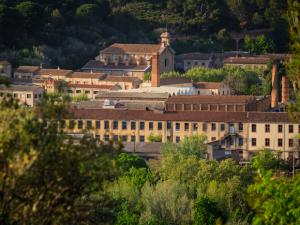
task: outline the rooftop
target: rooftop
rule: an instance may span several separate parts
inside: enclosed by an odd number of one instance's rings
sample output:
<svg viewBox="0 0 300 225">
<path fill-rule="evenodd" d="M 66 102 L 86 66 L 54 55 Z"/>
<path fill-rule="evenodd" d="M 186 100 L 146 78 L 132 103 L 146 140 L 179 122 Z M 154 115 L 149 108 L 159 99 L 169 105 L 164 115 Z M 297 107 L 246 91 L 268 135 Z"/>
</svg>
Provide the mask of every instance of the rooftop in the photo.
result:
<svg viewBox="0 0 300 225">
<path fill-rule="evenodd" d="M 224 64 L 268 64 L 271 60 L 271 58 L 270 57 L 262 56 L 250 56 L 248 57 L 229 57 L 224 59 Z"/>
<path fill-rule="evenodd" d="M 5 91 L 11 91 L 28 92 L 33 92 L 39 90 L 43 90 L 43 88 L 37 85 L 23 85 L 25 84 L 19 85 L 13 84 L 8 87 L 3 85 L 0 85 L 0 90 Z"/>
<path fill-rule="evenodd" d="M 66 76 L 70 74 L 71 72 L 72 74 L 72 70 L 68 70 L 62 69 L 56 68 L 58 69 L 42 69 L 39 71 L 39 75 L 54 76 Z"/>
<path fill-rule="evenodd" d="M 99 94 L 94 98 L 99 99 L 125 99 L 130 100 L 145 99 L 149 99 L 166 100 L 169 96 L 169 94 L 167 93 L 152 93 L 150 96 L 149 93 L 137 92 L 131 92 L 117 91 L 111 92 L 99 92 Z M 137 89 L 132 89 L 135 90 L 139 90 Z"/>
<path fill-rule="evenodd" d="M 189 84 L 193 84 L 192 83 L 191 79 L 190 79 L 183 77 L 173 77 L 169 78 L 161 78 L 160 81 L 160 85 L 164 86 L 171 85 Z"/>
<path fill-rule="evenodd" d="M 261 123 L 267 122 L 282 123 L 295 123 L 290 118 L 288 113 L 259 112 L 205 112 L 201 111 L 193 112 L 182 111 L 178 112 L 156 113 L 154 111 L 138 110 L 114 109 L 74 109 L 69 113 L 69 118 L 80 119 L 117 120 L 128 120 L 126 121 L 134 120 L 157 121 L 176 121 L 199 122 L 219 122 L 230 123 L 228 122 L 236 123 L 240 122 Z"/>
<path fill-rule="evenodd" d="M 88 72 L 76 72 L 68 74 L 68 77 L 71 78 L 83 78 L 98 79 L 96 78 L 100 79 L 104 79 L 104 78 L 106 75 L 102 73 Z"/>
<path fill-rule="evenodd" d="M 168 98 L 167 103 L 192 104 L 201 104 L 205 103 L 212 104 L 226 104 L 230 103 L 235 104 L 244 104 L 250 101 L 255 101 L 257 97 L 251 96 L 234 96 L 214 95 L 192 95 L 188 96 L 182 95 L 178 95 L 180 96 L 172 96 Z"/>
<path fill-rule="evenodd" d="M 101 54 L 129 54 L 134 53 L 147 54 L 151 54 L 159 52 L 161 45 L 159 44 L 126 44 L 116 43 L 100 51 Z"/>
<path fill-rule="evenodd" d="M 102 85 L 86 84 L 69 84 L 71 83 L 67 84 L 68 87 L 73 88 L 85 88 L 94 89 L 92 88 L 99 89 L 103 89 L 110 90 L 114 87 L 116 86 L 114 85 Z"/>
<path fill-rule="evenodd" d="M 90 60 L 89 62 L 85 64 L 82 68 L 82 70 L 86 70 L 91 71 L 89 70 L 108 71 L 113 71 L 113 70 L 117 71 L 121 70 L 140 71 L 145 71 L 150 68 L 150 65 L 142 64 L 143 65 L 129 64 L 128 66 L 124 64 L 120 63 L 116 66 L 116 65 L 109 63 L 111 64 L 106 65 L 102 62 L 97 60 Z"/>
<path fill-rule="evenodd" d="M 142 82 L 139 78 L 135 77 L 125 76 L 115 76 L 109 75 L 105 77 L 104 81 L 115 82 L 129 82 L 127 83 L 137 82 L 141 83 Z"/>
<path fill-rule="evenodd" d="M 15 72 L 20 73 L 35 73 L 39 71 L 40 69 L 40 67 L 36 66 L 19 66 L 15 71 Z"/>
<path fill-rule="evenodd" d="M 205 53 L 195 52 L 191 52 L 193 53 L 189 53 L 181 54 L 176 56 L 177 59 L 192 60 L 208 60 L 213 56 L 215 55 L 211 53 Z"/>
</svg>

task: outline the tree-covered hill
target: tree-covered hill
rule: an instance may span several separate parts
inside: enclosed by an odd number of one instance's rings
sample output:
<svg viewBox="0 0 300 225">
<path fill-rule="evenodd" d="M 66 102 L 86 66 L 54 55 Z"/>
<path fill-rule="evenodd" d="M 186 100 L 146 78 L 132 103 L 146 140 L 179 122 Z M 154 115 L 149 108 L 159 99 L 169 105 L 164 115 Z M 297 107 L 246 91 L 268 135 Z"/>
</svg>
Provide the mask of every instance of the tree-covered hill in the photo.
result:
<svg viewBox="0 0 300 225">
<path fill-rule="evenodd" d="M 288 42 L 287 25 L 284 19 L 286 8 L 286 0 L 158 0 L 33 0 L 29 1 L 17 0 L 0 0 L 0 58 L 7 58 L 15 63 L 38 64 L 42 62 L 48 66 L 60 66 L 74 69 L 80 67 L 89 59 L 94 57 L 100 49 L 114 42 L 143 43 L 157 42 L 160 32 L 167 26 L 172 33 L 178 35 L 192 35 L 196 40 L 174 43 L 174 47 L 177 52 L 201 50 L 206 51 L 231 50 L 234 46 L 228 39 L 228 33 L 232 31 L 238 32 L 242 30 L 248 30 L 266 28 L 270 28 L 274 31 L 269 35 L 275 43 L 275 51 L 286 51 Z"/>
</svg>

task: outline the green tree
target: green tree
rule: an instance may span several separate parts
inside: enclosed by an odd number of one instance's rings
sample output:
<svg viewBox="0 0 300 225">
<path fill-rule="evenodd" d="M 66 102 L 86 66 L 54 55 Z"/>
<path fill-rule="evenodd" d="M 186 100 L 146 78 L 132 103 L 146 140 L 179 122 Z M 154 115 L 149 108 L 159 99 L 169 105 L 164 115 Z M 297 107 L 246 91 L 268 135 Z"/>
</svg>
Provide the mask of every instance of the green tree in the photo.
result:
<svg viewBox="0 0 300 225">
<path fill-rule="evenodd" d="M 194 207 L 193 224 L 196 225 L 213 225 L 217 224 L 217 221 L 220 221 L 219 224 L 221 221 L 221 217 L 220 213 L 217 208 L 217 204 L 206 197 L 201 197 L 195 202 Z"/>
</svg>

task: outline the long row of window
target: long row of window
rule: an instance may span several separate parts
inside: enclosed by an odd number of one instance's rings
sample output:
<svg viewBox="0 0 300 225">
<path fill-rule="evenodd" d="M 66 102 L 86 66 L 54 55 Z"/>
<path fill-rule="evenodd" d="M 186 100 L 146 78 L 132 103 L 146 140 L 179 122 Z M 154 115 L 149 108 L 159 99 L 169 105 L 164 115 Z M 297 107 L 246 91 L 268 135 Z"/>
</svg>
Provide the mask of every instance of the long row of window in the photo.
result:
<svg viewBox="0 0 300 225">
<path fill-rule="evenodd" d="M 278 124 L 277 127 L 277 132 L 279 133 L 283 133 L 283 126 L 282 124 Z M 270 133 L 271 131 L 270 124 L 265 124 L 265 133 Z M 294 133 L 294 125 L 292 124 L 291 123 L 288 127 L 288 132 L 290 133 Z M 252 132 L 256 132 L 257 130 L 257 126 L 256 124 L 252 124 L 251 126 L 251 130 Z M 298 133 L 300 133 L 300 125 L 298 125 Z"/>
<path fill-rule="evenodd" d="M 120 128 L 123 130 L 127 130 L 128 128 L 132 130 L 136 130 L 138 124 L 140 130 L 144 130 L 146 127 L 146 122 L 142 121 L 138 122 L 134 121 L 120 121 L 122 122 L 116 121 L 112 121 L 112 125 L 109 121 L 104 121 L 104 129 L 108 129 L 112 128 L 113 130 L 117 130 Z M 191 126 L 193 131 L 197 131 L 199 127 L 198 123 L 185 123 L 184 122 L 183 127 L 185 131 L 189 131 Z M 77 128 L 79 129 L 83 129 L 84 124 L 83 120 L 77 120 Z M 87 129 L 91 129 L 93 128 L 92 121 L 87 119 L 86 123 L 86 127 Z M 151 122 L 147 122 L 148 130 L 153 130 L 154 128 L 154 122 L 149 121 Z M 210 130 L 212 131 L 216 131 L 217 129 L 217 124 L 215 123 L 211 123 L 210 126 Z M 175 122 L 175 129 L 176 131 L 180 131 L 182 127 L 181 123 L 177 122 L 176 124 Z M 70 120 L 69 126 L 70 130 L 75 128 L 75 122 L 74 120 Z M 207 123 L 203 123 L 202 126 L 202 130 L 207 132 L 209 124 Z M 162 130 L 163 128 L 163 123 L 161 122 L 157 122 L 157 130 Z M 95 128 L 100 130 L 101 126 L 101 125 L 100 121 L 95 121 Z M 220 129 L 221 131 L 225 131 L 226 124 L 222 123 L 221 125 L 220 123 Z M 239 122 L 238 128 L 239 132 L 243 131 L 243 124 Z M 169 120 L 167 123 L 167 129 L 172 129 L 172 124 Z M 230 128 L 234 129 L 234 124 L 229 124 L 229 128 Z M 65 125 L 61 127 L 65 128 Z"/>
<path fill-rule="evenodd" d="M 290 138 L 289 140 L 288 138 L 288 147 L 295 147 L 294 143 L 294 139 Z M 277 147 L 283 147 L 283 140 L 282 138 L 278 138 L 277 141 Z M 257 140 L 256 138 L 252 138 L 251 141 L 251 145 L 254 147 L 258 146 L 257 145 Z M 265 147 L 270 147 L 270 138 L 265 138 Z M 298 145 L 300 146 L 300 139 Z"/>
</svg>

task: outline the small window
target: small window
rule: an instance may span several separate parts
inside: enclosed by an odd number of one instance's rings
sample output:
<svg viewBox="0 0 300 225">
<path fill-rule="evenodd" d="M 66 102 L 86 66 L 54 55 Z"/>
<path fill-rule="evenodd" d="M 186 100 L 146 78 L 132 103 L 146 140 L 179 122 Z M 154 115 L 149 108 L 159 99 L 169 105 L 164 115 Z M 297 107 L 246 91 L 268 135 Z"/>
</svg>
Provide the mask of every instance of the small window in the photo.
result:
<svg viewBox="0 0 300 225">
<path fill-rule="evenodd" d="M 118 135 L 114 135 L 113 138 L 113 139 L 115 142 L 119 140 L 119 139 Z"/>
<path fill-rule="evenodd" d="M 293 125 L 289 125 L 289 133 L 293 133 L 294 131 L 294 126 Z"/>
<path fill-rule="evenodd" d="M 31 98 L 31 94 L 27 94 L 27 98 Z"/>
<path fill-rule="evenodd" d="M 166 69 L 168 66 L 168 61 L 167 57 L 164 61 L 165 67 Z"/>
<path fill-rule="evenodd" d="M 294 147 L 294 140 L 293 139 L 289 139 L 288 142 L 288 144 L 290 148 Z"/>
<path fill-rule="evenodd" d="M 127 137 L 128 136 L 124 135 L 122 137 L 122 142 L 127 142 Z"/>
<path fill-rule="evenodd" d="M 110 137 L 109 135 L 104 135 L 104 141 L 109 141 Z"/>
<path fill-rule="evenodd" d="M 83 127 L 83 121 L 82 120 L 78 120 L 78 129 L 82 129 Z"/>
<path fill-rule="evenodd" d="M 269 138 L 265 138 L 265 146 L 268 147 L 270 146 L 270 139 Z"/>
<path fill-rule="evenodd" d="M 74 129 L 75 125 L 75 121 L 74 120 L 70 120 L 69 123 L 69 129 Z"/>
<path fill-rule="evenodd" d="M 278 143 L 278 147 L 282 147 L 283 145 L 283 139 L 281 138 L 279 138 L 278 141 L 277 145 Z"/>
<path fill-rule="evenodd" d="M 256 132 L 256 124 L 252 124 L 251 128 L 252 127 L 251 131 L 252 129 L 252 132 Z"/>
<path fill-rule="evenodd" d="M 96 94 L 100 93 L 97 91 L 92 92 L 95 94 Z"/>
<path fill-rule="evenodd" d="M 114 130 L 118 130 L 118 121 L 113 121 L 113 128 Z"/>
<path fill-rule="evenodd" d="M 238 144 L 239 146 L 243 146 L 243 138 L 240 137 L 238 140 Z"/>
<path fill-rule="evenodd" d="M 140 130 L 144 130 L 145 128 L 145 122 L 141 121 L 140 124 Z"/>
<path fill-rule="evenodd" d="M 76 90 L 77 95 L 78 94 L 81 93 L 81 90 Z"/>
<path fill-rule="evenodd" d="M 172 126 L 170 121 L 167 121 L 167 129 L 170 130 Z"/>
<path fill-rule="evenodd" d="M 279 124 L 281 125 L 278 125 L 278 133 L 282 133 L 283 131 L 283 125 Z"/>
<path fill-rule="evenodd" d="M 180 137 L 178 136 L 177 135 L 175 139 L 177 144 L 178 143 L 180 142 Z"/>
<path fill-rule="evenodd" d="M 109 121 L 104 121 L 104 129 L 106 130 L 110 128 L 109 123 Z"/>
<path fill-rule="evenodd" d="M 133 121 L 131 123 L 131 130 L 136 130 L 136 123 L 137 122 Z"/>
<path fill-rule="evenodd" d="M 193 123 L 193 131 L 197 131 L 198 129 L 198 124 L 197 123 Z"/>
<path fill-rule="evenodd" d="M 187 131 L 189 130 L 189 123 L 184 123 L 184 130 Z"/>
<path fill-rule="evenodd" d="M 211 130 L 214 131 L 216 130 L 216 125 L 217 124 L 213 123 L 211 125 Z"/>
<path fill-rule="evenodd" d="M 149 122 L 149 130 L 153 130 L 153 122 Z"/>
<path fill-rule="evenodd" d="M 225 124 L 222 123 L 220 128 L 222 132 L 223 131 L 225 130 Z"/>
<path fill-rule="evenodd" d="M 252 138 L 251 141 L 252 146 L 256 146 L 256 138 Z"/>
<path fill-rule="evenodd" d="M 270 133 L 270 124 L 266 124 L 265 127 L 265 131 L 266 133 Z"/>
<path fill-rule="evenodd" d="M 122 130 L 126 130 L 127 128 L 127 121 L 122 121 Z"/>
<path fill-rule="evenodd" d="M 145 136 L 140 136 L 139 138 L 140 142 L 145 142 Z"/>
<path fill-rule="evenodd" d="M 133 134 L 130 139 L 131 139 L 131 142 L 135 142 L 136 140 L 136 138 Z"/>
<path fill-rule="evenodd" d="M 37 94 L 34 94 L 34 95 L 35 100 L 38 96 Z"/>
<path fill-rule="evenodd" d="M 92 121 L 88 120 L 86 123 L 87 127 L 87 129 L 91 129 L 92 127 Z"/>
<path fill-rule="evenodd" d="M 14 98 L 17 98 L 18 96 L 17 92 L 16 94 L 15 92 L 13 95 Z"/>
<path fill-rule="evenodd" d="M 180 129 L 180 123 L 176 123 L 175 126 L 175 128 L 178 132 Z"/>
<path fill-rule="evenodd" d="M 90 91 L 85 91 L 85 94 L 90 94 Z"/>
<path fill-rule="evenodd" d="M 73 90 L 68 90 L 66 91 L 70 94 L 73 93 Z"/>
<path fill-rule="evenodd" d="M 212 137 L 211 140 L 211 141 L 215 141 L 216 139 L 216 137 Z"/>
<path fill-rule="evenodd" d="M 158 130 L 162 130 L 162 122 L 158 122 Z"/>
<path fill-rule="evenodd" d="M 101 125 L 100 127 L 100 121 L 96 121 L 96 129 L 100 129 Z"/>
<path fill-rule="evenodd" d="M 95 135 L 96 142 L 97 141 L 101 140 L 100 139 L 100 135 Z"/>
<path fill-rule="evenodd" d="M 243 123 L 239 123 L 238 128 L 239 126 L 239 131 L 242 132 L 243 130 Z"/>
</svg>

